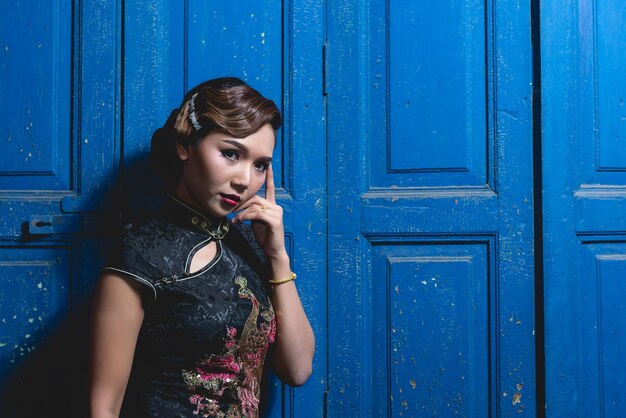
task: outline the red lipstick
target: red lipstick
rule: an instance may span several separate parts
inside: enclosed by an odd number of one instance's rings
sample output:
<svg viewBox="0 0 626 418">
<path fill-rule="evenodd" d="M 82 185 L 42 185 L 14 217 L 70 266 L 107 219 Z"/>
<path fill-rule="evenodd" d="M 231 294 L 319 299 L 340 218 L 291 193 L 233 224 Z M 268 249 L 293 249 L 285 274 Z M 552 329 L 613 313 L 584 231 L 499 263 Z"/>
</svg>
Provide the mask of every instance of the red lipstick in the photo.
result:
<svg viewBox="0 0 626 418">
<path fill-rule="evenodd" d="M 231 194 L 226 194 L 220 193 L 223 202 L 230 206 L 235 206 L 239 203 L 240 199 L 241 198 L 237 195 Z"/>
</svg>

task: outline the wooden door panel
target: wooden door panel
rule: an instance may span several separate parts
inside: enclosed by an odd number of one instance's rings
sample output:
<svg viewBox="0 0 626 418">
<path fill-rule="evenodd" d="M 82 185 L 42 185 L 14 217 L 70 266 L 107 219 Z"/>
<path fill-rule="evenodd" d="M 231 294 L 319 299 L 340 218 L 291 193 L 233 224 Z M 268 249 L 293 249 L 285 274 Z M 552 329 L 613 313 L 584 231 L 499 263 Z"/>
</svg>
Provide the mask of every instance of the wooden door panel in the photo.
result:
<svg viewBox="0 0 626 418">
<path fill-rule="evenodd" d="M 626 12 L 623 2 L 616 0 L 608 0 L 593 3 L 591 12 L 582 24 L 584 28 L 589 28 L 593 34 L 594 48 L 595 52 L 592 52 L 595 79 L 594 110 L 597 116 L 596 129 L 596 144 L 598 169 L 604 171 L 616 171 L 624 173 L 626 169 L 626 98 L 624 94 L 626 90 L 626 79 L 623 75 L 626 64 L 626 55 L 621 50 L 621 46 L 626 45 L 626 31 L 623 27 L 626 23 Z M 620 184 L 624 184 L 623 174 Z"/>
<path fill-rule="evenodd" d="M 542 77 L 543 176 L 544 258 L 546 393 L 546 416 L 606 417 L 621 416 L 625 405 L 620 390 L 624 383 L 623 353 L 626 349 L 626 337 L 621 331 L 626 285 L 624 281 L 626 253 L 626 222 L 624 216 L 626 208 L 626 111 L 622 100 L 626 97 L 626 83 L 623 76 L 626 59 L 622 46 L 626 40 L 626 10 L 620 1 L 597 2 L 581 0 L 564 5 L 558 2 L 542 2 L 542 41 L 541 45 Z"/>
<path fill-rule="evenodd" d="M 68 248 L 40 247 L 3 247 L 0 252 L 0 378 L 4 383 L 14 369 L 35 350 L 37 346 L 55 324 L 59 323 L 67 310 L 70 285 L 69 272 L 70 262 Z"/>
<path fill-rule="evenodd" d="M 623 355 L 626 351 L 626 340 L 623 330 L 623 313 L 626 306 L 626 287 L 623 282 L 626 272 L 626 248 L 624 243 L 618 244 L 587 242 L 582 252 L 580 295 L 579 302 L 573 305 L 580 308 L 579 326 L 582 345 L 579 354 L 580 364 L 584 365 L 586 378 L 582 380 L 581 388 L 584 394 L 582 401 L 582 409 L 585 414 L 603 416 L 618 416 L 626 405 L 623 399 L 621 388 L 625 381 Z"/>
<path fill-rule="evenodd" d="M 372 154 L 379 162 L 374 173 L 385 173 L 386 187 L 401 181 L 403 186 L 423 187 L 429 184 L 440 186 L 465 184 L 482 185 L 487 183 L 488 176 L 486 160 L 488 154 L 486 137 L 487 115 L 485 64 L 487 55 L 485 4 L 479 1 L 461 2 L 428 3 L 378 2 L 372 6 L 378 16 L 385 12 L 385 3 L 388 15 L 386 22 L 381 22 L 376 34 L 378 38 L 372 49 L 376 78 L 374 95 L 377 104 L 385 107 L 389 116 L 386 135 L 387 143 L 379 142 L 380 151 Z M 372 127 L 385 128 L 377 119 Z M 415 173 L 409 176 L 402 173 Z"/>
<path fill-rule="evenodd" d="M 72 19 L 70 3 L 56 4 L 52 1 L 25 6 L 18 3 L 7 3 L 2 6 L 3 23 L 0 27 L 0 38 L 3 46 L 0 56 L 1 77 L 0 82 L 0 114 L 4 115 L 0 130 L 3 145 L 0 157 L 0 190 L 13 190 L 69 191 L 71 177 L 70 142 L 71 76 L 71 35 Z"/>
<path fill-rule="evenodd" d="M 372 0 L 359 3 L 338 0 L 329 2 L 329 74 L 328 79 L 329 159 L 329 333 L 330 337 L 328 411 L 331 416 L 517 416 L 520 412 L 535 413 L 532 148 L 530 100 L 531 80 L 529 9 L 520 3 L 482 1 L 438 3 Z"/>
<path fill-rule="evenodd" d="M 449 413 L 464 416 L 489 416 L 489 370 L 494 366 L 489 351 L 490 330 L 489 291 L 494 286 L 488 282 L 489 242 L 453 243 L 442 241 L 376 242 L 372 249 L 372 293 L 370 309 L 374 331 L 372 339 L 373 375 L 377 382 L 388 382 L 378 386 L 375 416 L 429 416 L 438 415 L 445 408 Z"/>
</svg>

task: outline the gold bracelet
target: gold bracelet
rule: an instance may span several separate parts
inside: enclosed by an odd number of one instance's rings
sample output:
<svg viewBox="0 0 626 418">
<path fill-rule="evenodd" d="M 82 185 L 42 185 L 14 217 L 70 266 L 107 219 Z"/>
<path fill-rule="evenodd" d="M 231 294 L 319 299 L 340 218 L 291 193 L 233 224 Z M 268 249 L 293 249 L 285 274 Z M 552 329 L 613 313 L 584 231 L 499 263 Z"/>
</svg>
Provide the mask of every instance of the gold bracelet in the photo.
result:
<svg viewBox="0 0 626 418">
<path fill-rule="evenodd" d="M 284 279 L 273 280 L 271 279 L 267 281 L 272 285 L 278 285 L 282 284 L 295 280 L 297 276 L 295 273 L 291 272 L 289 276 L 288 277 Z"/>
</svg>

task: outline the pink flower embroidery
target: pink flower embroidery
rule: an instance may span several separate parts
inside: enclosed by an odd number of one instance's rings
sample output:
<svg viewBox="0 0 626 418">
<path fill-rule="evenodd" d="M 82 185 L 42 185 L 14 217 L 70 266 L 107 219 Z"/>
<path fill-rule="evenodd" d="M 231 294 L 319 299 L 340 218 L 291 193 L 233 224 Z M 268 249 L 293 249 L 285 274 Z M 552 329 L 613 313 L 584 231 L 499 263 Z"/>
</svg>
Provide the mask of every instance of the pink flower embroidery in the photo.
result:
<svg viewBox="0 0 626 418">
<path fill-rule="evenodd" d="M 183 370 L 183 377 L 191 392 L 190 403 L 195 406 L 194 414 L 204 417 L 239 417 L 244 416 L 250 418 L 258 417 L 258 410 L 261 378 L 265 356 L 270 343 L 274 342 L 276 333 L 276 322 L 273 308 L 262 306 L 247 286 L 247 279 L 238 276 L 234 281 L 239 287 L 239 297 L 252 301 L 252 310 L 240 333 L 233 326 L 227 326 L 224 342 L 224 349 L 220 355 L 212 354 L 197 364 L 194 371 Z M 222 404 L 222 396 L 229 400 Z M 239 402 L 231 403 L 234 396 Z"/>
<path fill-rule="evenodd" d="M 202 414 L 203 417 L 216 416 L 220 412 L 218 404 L 214 400 L 205 398 L 199 395 L 192 395 L 189 399 L 192 404 L 197 405 L 195 410 L 193 412 L 194 415 L 198 415 Z"/>
<path fill-rule="evenodd" d="M 225 347 L 227 351 L 234 347 L 236 345 L 235 338 L 237 336 L 237 332 L 236 328 L 227 326 L 227 339 L 225 343 Z"/>
<path fill-rule="evenodd" d="M 248 389 L 244 387 L 240 387 L 237 391 L 238 397 L 241 402 L 241 404 L 243 415 L 247 417 L 252 416 L 256 416 L 258 407 L 259 401 L 255 393 Z"/>
</svg>

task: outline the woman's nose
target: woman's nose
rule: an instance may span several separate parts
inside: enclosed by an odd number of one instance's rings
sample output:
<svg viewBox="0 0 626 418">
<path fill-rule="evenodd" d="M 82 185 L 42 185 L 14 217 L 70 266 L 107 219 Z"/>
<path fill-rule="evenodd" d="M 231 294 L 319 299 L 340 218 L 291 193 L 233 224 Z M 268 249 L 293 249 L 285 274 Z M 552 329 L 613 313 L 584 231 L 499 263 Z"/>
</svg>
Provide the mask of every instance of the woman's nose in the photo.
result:
<svg viewBox="0 0 626 418">
<path fill-rule="evenodd" d="M 241 188 L 246 188 L 249 186 L 251 173 L 250 175 L 250 169 L 247 167 L 243 167 L 242 165 L 242 167 L 236 174 L 232 179 L 232 185 Z"/>
</svg>

